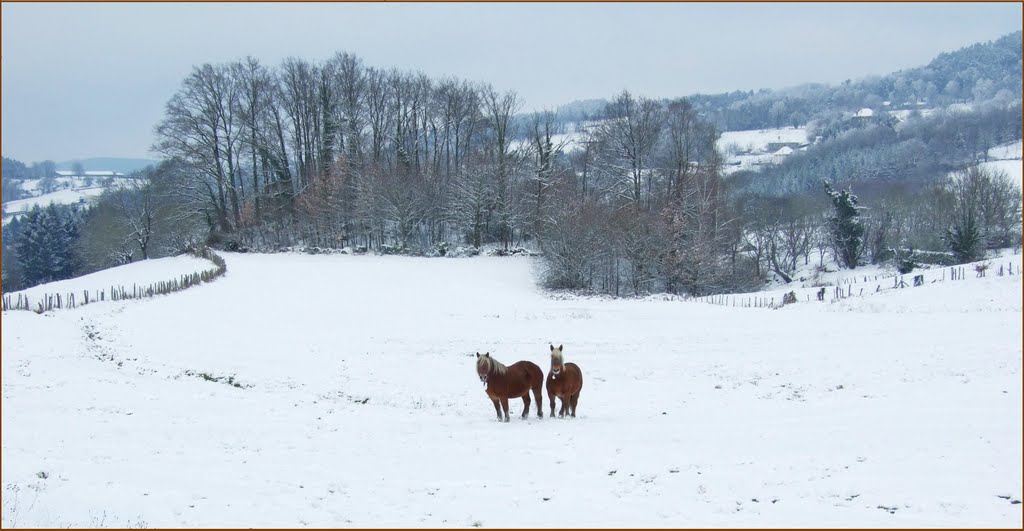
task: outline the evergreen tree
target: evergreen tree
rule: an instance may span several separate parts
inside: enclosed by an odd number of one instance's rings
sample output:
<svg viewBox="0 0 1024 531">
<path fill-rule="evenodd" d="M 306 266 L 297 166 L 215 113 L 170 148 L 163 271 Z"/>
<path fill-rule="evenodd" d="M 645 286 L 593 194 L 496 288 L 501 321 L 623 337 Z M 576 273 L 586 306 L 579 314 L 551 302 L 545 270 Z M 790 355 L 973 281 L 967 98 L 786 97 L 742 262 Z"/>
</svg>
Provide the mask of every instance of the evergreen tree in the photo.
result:
<svg viewBox="0 0 1024 531">
<path fill-rule="evenodd" d="M 969 214 L 946 229 L 943 238 L 959 263 L 971 262 L 982 258 L 985 241 L 978 224 L 973 213 Z"/>
<path fill-rule="evenodd" d="M 860 211 L 864 208 L 858 205 L 858 197 L 851 193 L 853 189 L 834 191 L 827 181 L 823 181 L 826 193 L 832 201 L 836 215 L 828 219 L 828 226 L 835 251 L 838 259 L 842 265 L 852 269 L 856 267 L 863 248 L 863 238 L 865 230 L 860 218 Z"/>
<path fill-rule="evenodd" d="M 29 286 L 72 277 L 78 271 L 78 261 L 73 247 L 78 237 L 80 223 L 77 212 L 67 207 L 61 208 L 53 203 L 45 208 L 35 207 L 25 216 L 20 233 L 13 241 L 14 251 L 20 266 L 25 284 Z"/>
</svg>

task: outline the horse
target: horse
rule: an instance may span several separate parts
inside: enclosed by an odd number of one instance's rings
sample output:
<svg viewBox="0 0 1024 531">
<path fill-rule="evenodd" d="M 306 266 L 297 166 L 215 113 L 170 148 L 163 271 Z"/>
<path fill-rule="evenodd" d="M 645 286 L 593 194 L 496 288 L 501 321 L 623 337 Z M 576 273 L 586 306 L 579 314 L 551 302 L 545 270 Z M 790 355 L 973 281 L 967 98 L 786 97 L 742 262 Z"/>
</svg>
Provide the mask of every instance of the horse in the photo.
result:
<svg viewBox="0 0 1024 531">
<path fill-rule="evenodd" d="M 502 408 L 504 412 L 504 422 L 509 422 L 509 407 L 508 400 L 521 397 L 524 403 L 523 420 L 528 417 L 531 402 L 530 393 L 532 391 L 537 403 L 537 416 L 543 419 L 541 390 L 544 378 L 543 373 L 539 366 L 529 361 L 520 361 L 507 367 L 486 353 L 482 356 L 477 351 L 477 372 L 481 382 L 486 383 L 486 393 L 493 403 L 499 420 L 502 421 Z"/>
<path fill-rule="evenodd" d="M 551 416 L 554 417 L 555 400 L 556 396 L 562 401 L 559 415 L 561 419 L 567 412 L 575 419 L 578 400 L 583 384 L 582 372 L 575 363 L 564 363 L 561 344 L 557 349 L 551 344 L 551 368 L 547 380 L 547 391 L 551 408 Z"/>
</svg>

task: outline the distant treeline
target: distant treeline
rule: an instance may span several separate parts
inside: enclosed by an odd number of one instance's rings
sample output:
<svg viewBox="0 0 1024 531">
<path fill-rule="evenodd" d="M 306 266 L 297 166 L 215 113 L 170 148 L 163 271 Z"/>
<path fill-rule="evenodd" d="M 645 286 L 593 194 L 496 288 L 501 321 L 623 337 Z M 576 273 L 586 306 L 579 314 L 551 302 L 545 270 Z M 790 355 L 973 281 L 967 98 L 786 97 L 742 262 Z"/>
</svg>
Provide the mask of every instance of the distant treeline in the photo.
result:
<svg viewBox="0 0 1024 531">
<path fill-rule="evenodd" d="M 838 111 L 856 111 L 862 108 L 870 108 L 878 112 L 930 108 L 944 108 L 954 103 L 995 101 L 1004 105 L 1020 99 L 1022 86 L 1022 33 L 1017 31 L 990 42 L 975 44 L 953 52 L 941 54 L 926 66 L 904 70 L 883 76 L 874 76 L 855 81 L 847 80 L 837 86 L 815 83 L 779 90 L 762 89 L 706 95 L 698 94 L 687 98 L 703 117 L 713 123 L 722 131 L 730 131 L 799 126 L 822 119 L 828 119 Z M 571 121 L 582 119 L 600 119 L 602 108 L 593 100 L 564 105 L 565 114 L 559 117 Z"/>
<path fill-rule="evenodd" d="M 562 111 L 588 114 L 598 107 L 600 119 L 581 124 L 575 149 L 569 150 L 557 140 L 564 126 L 554 111 L 522 116 L 519 96 L 483 83 L 368 66 L 352 54 L 340 53 L 321 63 L 293 57 L 273 66 L 251 59 L 196 66 L 167 104 L 154 147 L 167 159 L 136 185 L 113 190 L 82 215 L 75 244 L 80 271 L 178 251 L 204 243 L 228 250 L 270 251 L 297 247 L 360 248 L 387 253 L 445 255 L 455 246 L 540 249 L 546 267 L 542 283 L 550 287 L 628 295 L 663 291 L 698 295 L 755 289 L 772 276 L 789 281 L 802 266 L 890 261 L 907 270 L 916 261 L 977 258 L 989 247 L 1020 244 L 1020 190 L 1005 177 L 971 167 L 989 146 L 1020 137 L 1020 100 L 986 99 L 963 113 L 939 113 L 898 123 L 884 112 L 866 121 L 833 112 L 812 125 L 821 141 L 780 166 L 761 173 L 724 177 L 716 123 L 689 99 L 654 100 L 622 92 L 603 105 L 593 101 Z M 4 227 L 4 287 L 7 291 L 10 253 L 23 267 L 32 262 L 30 248 Z M 44 234 L 35 224 L 61 230 L 53 215 L 33 214 L 17 229 L 23 234 Z"/>
</svg>

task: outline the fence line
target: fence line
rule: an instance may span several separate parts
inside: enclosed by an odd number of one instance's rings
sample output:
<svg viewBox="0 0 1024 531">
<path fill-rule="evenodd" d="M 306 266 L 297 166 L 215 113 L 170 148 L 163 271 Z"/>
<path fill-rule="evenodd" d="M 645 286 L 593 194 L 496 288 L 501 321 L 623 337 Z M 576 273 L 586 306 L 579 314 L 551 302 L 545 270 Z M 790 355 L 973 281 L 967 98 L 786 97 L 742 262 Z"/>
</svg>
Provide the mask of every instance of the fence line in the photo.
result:
<svg viewBox="0 0 1024 531">
<path fill-rule="evenodd" d="M 96 302 L 148 298 L 180 291 L 207 282 L 211 282 L 226 272 L 226 263 L 221 257 L 208 248 L 187 251 L 194 256 L 210 260 L 216 267 L 212 269 L 185 275 L 166 281 L 160 281 L 144 286 L 133 284 L 130 290 L 123 286 L 111 286 L 109 292 L 105 289 L 92 291 L 83 290 L 81 299 L 77 299 L 73 293 L 42 294 L 42 300 L 36 301 L 34 306 L 27 295 L 19 293 L 15 301 L 11 293 L 2 297 L 2 310 L 27 310 L 41 313 L 55 309 L 74 308 Z"/>
<path fill-rule="evenodd" d="M 749 308 L 765 308 L 776 309 L 785 305 L 785 300 L 776 306 L 774 297 L 751 295 L 742 296 L 738 295 L 713 295 L 693 298 L 694 301 L 715 305 Z M 837 284 L 832 286 L 830 303 L 855 296 L 864 297 L 864 288 L 860 287 L 856 295 L 853 290 L 854 284 L 868 284 L 873 276 L 875 281 L 879 279 L 878 275 L 861 275 L 852 279 L 846 278 L 837 279 Z M 882 288 L 882 282 L 876 283 L 876 288 L 867 293 L 877 293 L 883 290 L 901 289 L 911 286 L 904 279 L 904 275 L 893 275 L 893 286 Z M 1000 264 L 996 276 L 1009 276 L 1021 274 L 1021 268 L 1011 262 L 1005 265 Z M 965 266 L 953 266 L 948 268 L 950 280 L 962 280 L 967 278 Z M 984 263 L 973 266 L 977 278 L 985 277 L 987 272 L 991 267 L 989 263 Z M 912 286 L 917 287 L 925 285 L 924 274 L 919 274 L 912 277 Z M 818 286 L 818 300 L 825 302 L 826 287 Z M 946 268 L 942 272 L 942 278 L 933 279 L 931 283 L 946 281 Z M 810 294 L 806 294 L 806 301 L 811 302 Z M 813 288 L 796 288 L 800 289 L 815 289 Z M 794 297 L 791 301 L 796 302 Z"/>
</svg>

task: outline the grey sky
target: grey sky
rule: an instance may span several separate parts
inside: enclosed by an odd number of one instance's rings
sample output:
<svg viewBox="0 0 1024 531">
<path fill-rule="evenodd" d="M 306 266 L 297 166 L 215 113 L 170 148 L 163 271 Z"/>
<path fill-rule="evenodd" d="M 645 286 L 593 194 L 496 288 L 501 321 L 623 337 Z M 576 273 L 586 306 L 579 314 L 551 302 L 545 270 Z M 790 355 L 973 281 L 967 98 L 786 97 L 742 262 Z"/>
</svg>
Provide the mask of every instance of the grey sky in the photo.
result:
<svg viewBox="0 0 1024 531">
<path fill-rule="evenodd" d="M 608 97 L 624 88 L 646 96 L 659 97 L 790 86 L 806 82 L 835 82 L 922 65 L 939 53 L 1021 30 L 1021 3 L 980 4 L 408 4 L 3 4 L 2 12 L 2 153 L 25 162 L 93 157 L 151 157 L 152 129 L 162 116 L 163 106 L 193 65 L 253 55 L 272 65 L 291 55 L 319 61 L 342 49 L 357 54 L 368 65 L 420 70 L 432 76 L 453 75 L 519 91 L 529 109 L 551 107 L 577 99 Z"/>
</svg>

